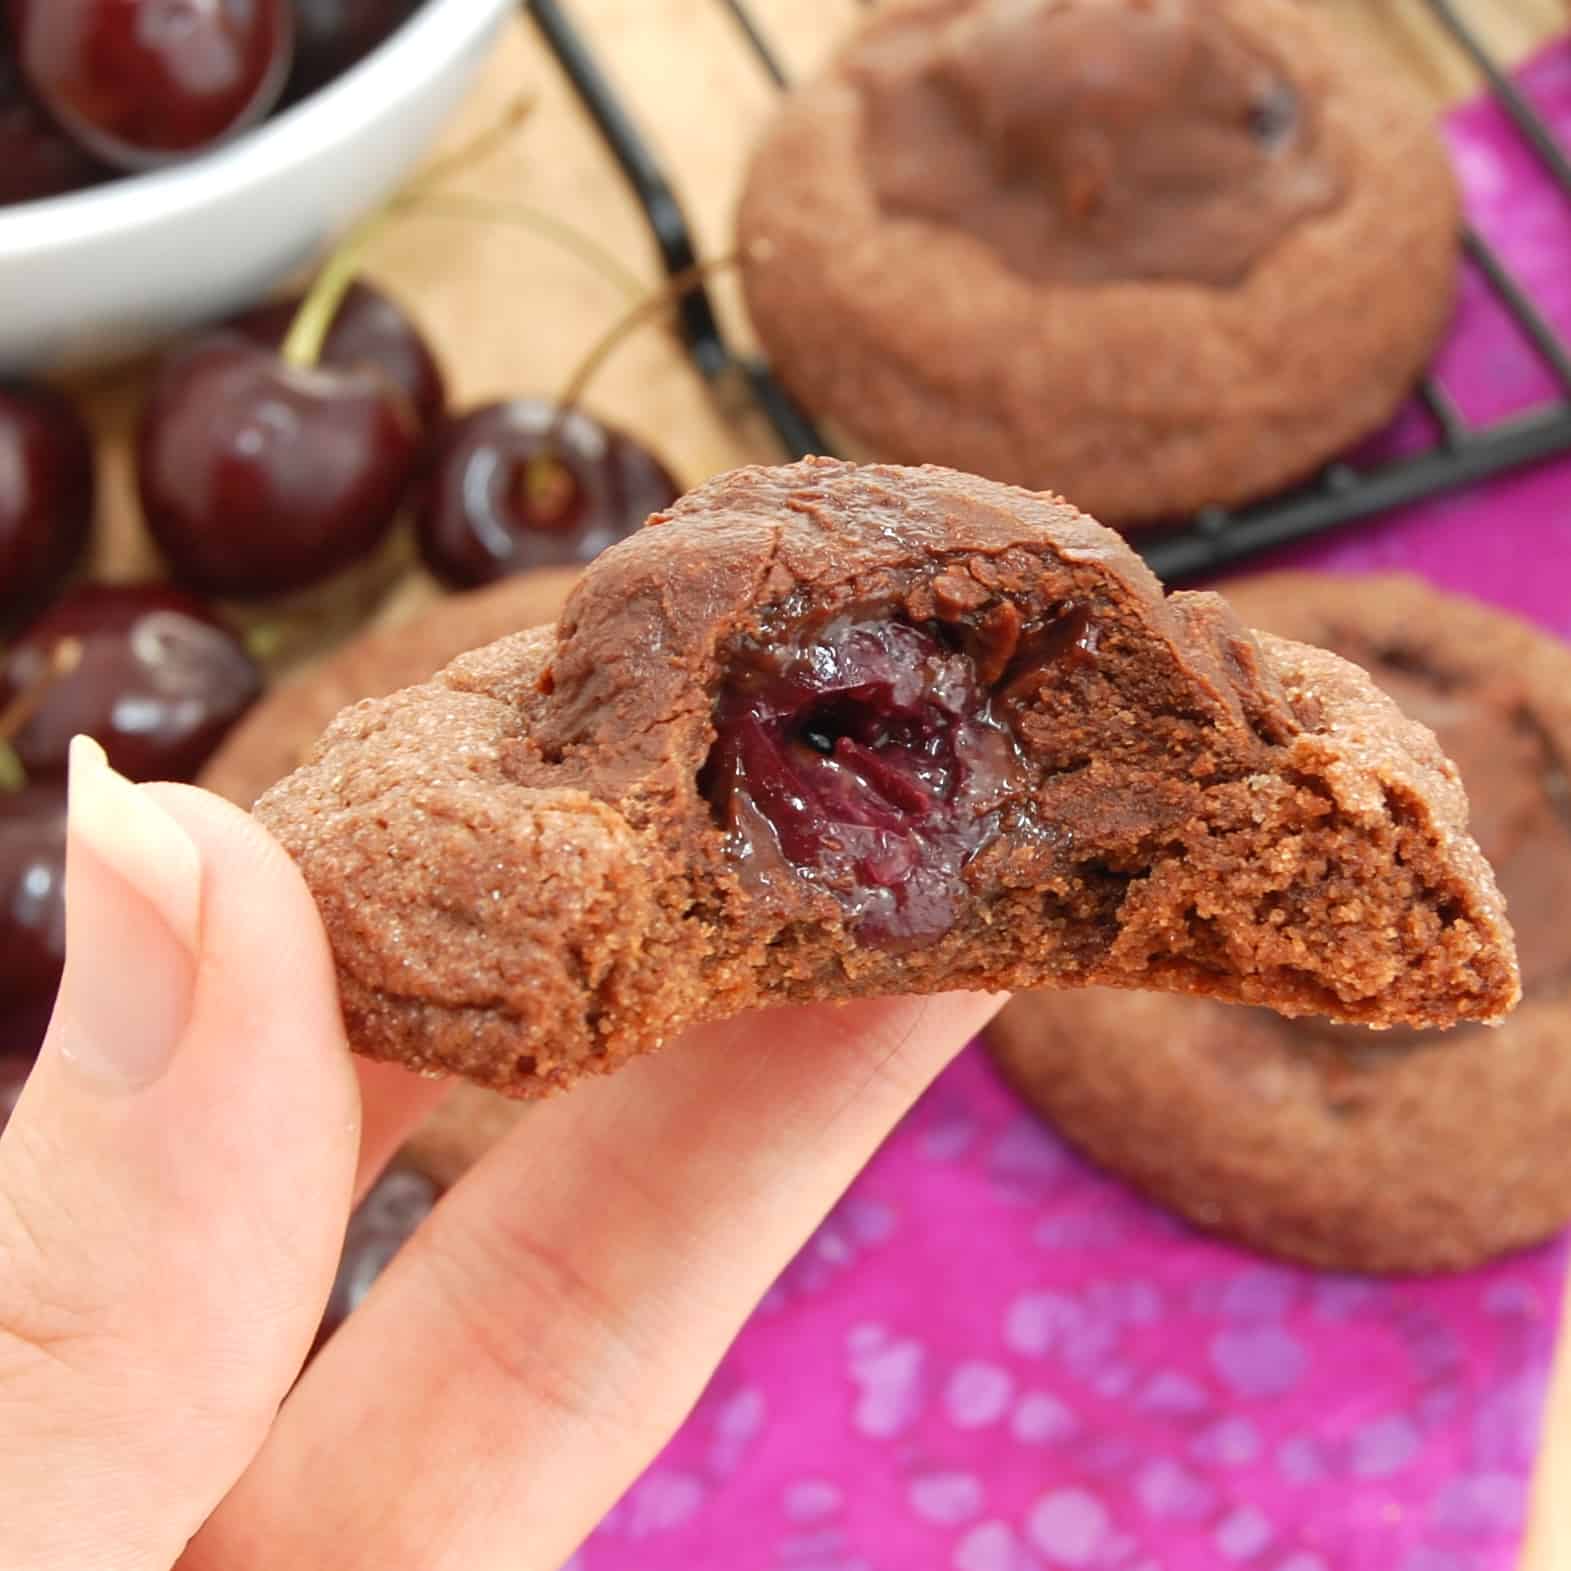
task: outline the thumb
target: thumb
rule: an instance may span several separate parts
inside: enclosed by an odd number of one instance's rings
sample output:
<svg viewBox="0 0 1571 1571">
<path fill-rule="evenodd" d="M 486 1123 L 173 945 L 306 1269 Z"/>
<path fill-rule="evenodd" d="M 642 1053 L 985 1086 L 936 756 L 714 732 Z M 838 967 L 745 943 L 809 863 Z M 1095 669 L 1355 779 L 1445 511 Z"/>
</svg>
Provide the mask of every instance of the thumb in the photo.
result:
<svg viewBox="0 0 1571 1571">
<path fill-rule="evenodd" d="M 306 1353 L 329 1289 L 349 1209 L 360 1113 L 324 938 L 310 898 L 288 858 L 247 815 L 191 787 L 135 787 L 113 772 L 93 742 L 73 743 L 67 855 L 67 965 L 42 1055 L 0 1142 L 0 1512 L 8 1564 L 40 1571 L 91 1566 L 107 1571 L 165 1571 L 254 1455 Z"/>
</svg>

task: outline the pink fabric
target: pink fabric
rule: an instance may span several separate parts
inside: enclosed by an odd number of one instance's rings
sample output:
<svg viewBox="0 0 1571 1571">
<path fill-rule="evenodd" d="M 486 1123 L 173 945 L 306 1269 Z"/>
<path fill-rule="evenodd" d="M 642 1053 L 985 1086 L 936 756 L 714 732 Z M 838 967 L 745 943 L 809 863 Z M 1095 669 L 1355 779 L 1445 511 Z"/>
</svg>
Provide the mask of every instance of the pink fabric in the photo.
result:
<svg viewBox="0 0 1571 1571">
<path fill-rule="evenodd" d="M 1517 1556 L 1568 1257 L 1563 1241 L 1463 1278 L 1374 1283 L 1286 1268 L 1195 1235 L 1080 1163 L 1011 1098 L 973 1048 L 929 1092 L 778 1283 L 735 1344 L 688 1424 L 572 1563 L 574 1571 L 1050 1571 L 1058 1566 L 1180 1571 L 1239 1565 L 1270 1571 L 1505 1571 Z M 1348 571 L 1402 567 L 1517 609 L 1571 637 L 1571 465 L 1562 463 L 1410 511 L 1291 556 L 1295 563 Z M 1571 333 L 1571 212 L 1488 104 L 1456 114 L 1449 126 L 1475 218 Z M 1550 383 L 1472 286 L 1441 366 L 1453 393 L 1475 419 L 1543 399 Z M 1555 46 L 1524 73 L 1530 92 L 1571 133 L 1571 46 Z M 1424 427 L 1412 414 L 1384 442 L 1410 444 Z"/>
</svg>

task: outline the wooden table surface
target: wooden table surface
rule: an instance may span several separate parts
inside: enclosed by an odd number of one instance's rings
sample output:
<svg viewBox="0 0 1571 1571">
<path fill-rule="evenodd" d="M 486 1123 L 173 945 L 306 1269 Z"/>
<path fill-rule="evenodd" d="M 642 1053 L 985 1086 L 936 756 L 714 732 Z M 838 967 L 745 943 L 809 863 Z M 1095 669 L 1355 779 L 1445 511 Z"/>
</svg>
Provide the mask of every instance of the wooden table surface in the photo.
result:
<svg viewBox="0 0 1571 1571">
<path fill-rule="evenodd" d="M 527 228 L 423 217 L 386 233 L 373 248 L 368 270 L 408 300 L 438 346 L 459 402 L 559 389 L 584 351 L 626 305 L 620 289 L 577 257 Z M 727 253 L 734 197 L 748 151 L 777 96 L 718 0 L 566 0 L 676 181 L 704 256 Z M 651 285 L 661 277 L 641 212 L 532 26 L 520 20 L 510 31 L 453 131 L 454 141 L 494 121 L 509 96 L 525 90 L 537 95 L 536 109 L 513 140 L 455 183 L 455 189 L 536 207 L 587 232 Z M 592 409 L 648 438 L 688 484 L 740 462 L 778 459 L 771 435 L 743 401 L 728 402 L 705 387 L 667 332 L 656 327 L 625 342 L 585 399 Z M 1438 31 L 1425 0 L 1307 0 L 1334 14 L 1420 80 L 1439 108 L 1475 90 L 1477 81 L 1461 52 Z M 90 411 L 108 449 L 106 516 L 97 565 L 108 577 L 138 576 L 156 567 L 131 505 L 124 437 L 142 385 L 142 367 L 127 367 L 85 388 Z M 1524 1571 L 1571 1570 L 1571 1322 L 1568 1318 Z M 793 75 L 811 69 L 858 14 L 857 0 L 751 0 Z M 1568 23 L 1566 0 L 1453 0 L 1506 61 L 1519 59 Z M 396 618 L 433 595 L 433 586 L 411 573 L 383 610 Z M 730 331 L 746 340 L 733 284 L 723 277 L 715 287 Z"/>
</svg>

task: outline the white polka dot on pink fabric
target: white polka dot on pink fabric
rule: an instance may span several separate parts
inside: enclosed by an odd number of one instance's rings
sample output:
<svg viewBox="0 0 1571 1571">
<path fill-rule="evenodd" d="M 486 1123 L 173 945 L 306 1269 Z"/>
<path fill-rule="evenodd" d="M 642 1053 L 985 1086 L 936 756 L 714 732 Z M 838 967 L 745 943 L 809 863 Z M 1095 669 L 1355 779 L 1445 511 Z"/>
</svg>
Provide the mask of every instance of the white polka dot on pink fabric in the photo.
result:
<svg viewBox="0 0 1571 1571">
<path fill-rule="evenodd" d="M 1232 1512 L 1216 1527 L 1215 1540 L 1218 1548 L 1229 1560 L 1240 1561 L 1252 1558 L 1262 1552 L 1274 1538 L 1274 1531 L 1269 1520 L 1259 1508 L 1253 1505 L 1245 1505 Z"/>
<path fill-rule="evenodd" d="M 858 1326 L 847 1339 L 851 1350 L 848 1373 L 860 1392 L 853 1414 L 853 1423 L 861 1433 L 878 1438 L 892 1438 L 914 1422 L 922 1409 L 925 1354 L 922 1345 L 911 1339 L 889 1340 L 880 1326 Z"/>
<path fill-rule="evenodd" d="M 963 1429 L 981 1428 L 997 1422 L 1008 1410 L 1013 1394 L 1014 1380 L 1009 1371 L 998 1365 L 979 1361 L 969 1361 L 959 1365 L 952 1373 L 945 1392 L 945 1410 L 952 1423 Z"/>
<path fill-rule="evenodd" d="M 1207 1516 L 1215 1505 L 1216 1492 L 1204 1479 L 1175 1461 L 1159 1458 L 1143 1464 L 1135 1478 L 1135 1493 L 1145 1511 L 1156 1519 L 1197 1520 Z"/>
<path fill-rule="evenodd" d="M 631 1511 L 627 1529 L 629 1536 L 637 1538 L 673 1530 L 685 1524 L 696 1514 L 704 1499 L 704 1486 L 698 1478 L 684 1473 L 669 1473 L 656 1471 L 645 1475 L 630 1491 Z"/>
<path fill-rule="evenodd" d="M 912 1479 L 907 1489 L 907 1499 L 914 1513 L 924 1520 L 941 1525 L 956 1525 L 967 1521 L 980 1514 L 984 1506 L 985 1494 L 981 1480 L 972 1474 L 950 1471 L 925 1474 Z"/>
<path fill-rule="evenodd" d="M 804 1479 L 791 1484 L 785 1489 L 782 1503 L 785 1514 L 792 1521 L 802 1523 L 817 1521 L 837 1513 L 843 1502 L 843 1495 L 839 1486 L 826 1479 Z"/>
<path fill-rule="evenodd" d="M 951 1563 L 953 1571 L 1037 1571 L 1034 1559 L 1021 1543 L 1013 1528 L 1003 1521 L 984 1522 L 971 1530 L 957 1543 Z"/>
<path fill-rule="evenodd" d="M 1234 1467 L 1246 1465 L 1256 1460 L 1262 1451 L 1262 1441 L 1258 1428 L 1247 1418 L 1232 1416 L 1221 1420 L 1202 1430 L 1192 1441 L 1189 1454 L 1197 1461 L 1209 1466 Z"/>
<path fill-rule="evenodd" d="M 1109 1535 L 1111 1524 L 1107 1508 L 1097 1496 L 1084 1489 L 1066 1488 L 1042 1496 L 1031 1510 L 1027 1532 L 1032 1543 L 1054 1566 L 1081 1567 L 1092 1565 L 1100 1558 Z"/>
<path fill-rule="evenodd" d="M 1063 1293 L 1045 1291 L 1021 1295 L 1013 1300 L 1006 1312 L 1004 1327 L 1004 1339 L 1007 1346 L 1019 1355 L 1030 1357 L 1042 1357 L 1085 1326 L 1086 1314 L 1084 1308 L 1074 1299 Z"/>
<path fill-rule="evenodd" d="M 1404 1414 L 1392 1414 L 1363 1425 L 1353 1434 L 1350 1461 L 1351 1469 L 1356 1476 L 1367 1478 L 1385 1478 L 1403 1470 L 1417 1457 L 1423 1446 L 1423 1440 L 1414 1422 Z"/>
<path fill-rule="evenodd" d="M 712 1440 L 708 1457 L 709 1466 L 722 1477 L 734 1473 L 741 1465 L 753 1440 L 763 1427 L 766 1414 L 766 1400 L 761 1389 L 749 1385 L 725 1400 L 715 1415 Z"/>
<path fill-rule="evenodd" d="M 1046 1444 L 1073 1436 L 1081 1426 L 1072 1408 L 1058 1398 L 1046 1392 L 1032 1391 L 1022 1396 L 1011 1417 L 1010 1431 L 1017 1440 L 1027 1444 Z"/>
</svg>

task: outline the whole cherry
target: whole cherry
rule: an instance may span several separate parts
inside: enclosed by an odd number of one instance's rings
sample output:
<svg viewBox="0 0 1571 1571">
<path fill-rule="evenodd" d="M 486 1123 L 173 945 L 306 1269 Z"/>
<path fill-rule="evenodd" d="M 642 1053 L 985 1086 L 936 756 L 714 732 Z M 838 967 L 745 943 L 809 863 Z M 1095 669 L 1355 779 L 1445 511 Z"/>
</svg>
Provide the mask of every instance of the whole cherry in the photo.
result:
<svg viewBox="0 0 1571 1571">
<path fill-rule="evenodd" d="M 293 14 L 289 0 L 12 0 L 12 16 L 21 68 L 28 85 L 58 123 L 93 154 L 118 168 L 141 169 L 192 154 L 259 120 L 276 103 L 284 87 L 293 54 Z"/>
<path fill-rule="evenodd" d="M 113 767 L 132 780 L 192 780 L 228 731 L 262 691 L 262 674 L 238 639 L 206 604 L 164 584 L 83 586 L 68 594 L 28 627 L 0 663 L 0 709 L 24 692 L 42 690 L 10 742 L 28 777 L 64 772 L 71 736 L 89 734 L 103 746 Z M 51 674 L 51 664 L 65 645 L 74 649 L 69 667 Z"/>
<path fill-rule="evenodd" d="M 403 393 L 425 431 L 433 428 L 446 412 L 446 388 L 441 368 L 427 341 L 408 313 L 383 291 L 357 278 L 344 296 L 322 340 L 319 364 L 336 370 L 375 369 Z M 258 307 L 233 319 L 226 325 L 270 349 L 281 350 L 305 301 L 298 296 Z"/>
<path fill-rule="evenodd" d="M 89 538 L 95 498 L 95 462 L 91 436 L 72 403 L 61 393 L 40 385 L 0 384 L 0 626 L 12 625 L 48 597 L 79 558 Z"/>
<path fill-rule="evenodd" d="M 49 118 L 26 90 L 0 24 L 0 207 L 66 193 L 98 183 L 108 172 Z"/>
<path fill-rule="evenodd" d="M 373 552 L 388 534 L 421 443 L 419 423 L 406 398 L 376 369 L 296 365 L 236 332 L 219 330 L 176 354 L 160 369 L 142 416 L 137 437 L 137 482 L 146 522 L 177 581 L 204 593 L 238 599 L 260 599 L 315 584 Z"/>
<path fill-rule="evenodd" d="M 563 408 L 540 398 L 485 405 L 450 421 L 436 436 L 415 497 L 417 535 L 423 557 L 434 574 L 453 586 L 472 587 L 539 566 L 586 563 L 677 499 L 680 489 L 665 465 L 635 439 L 576 408 Z"/>
<path fill-rule="evenodd" d="M 294 62 L 285 95 L 292 102 L 322 87 L 350 68 L 391 34 L 411 14 L 419 0 L 294 0 L 295 24 Z"/>
<path fill-rule="evenodd" d="M 66 830 L 66 800 L 63 780 L 35 782 L 15 791 L 0 789 L 0 1079 L 5 1059 L 30 1059 L 43 1039 L 63 969 L 65 936 L 64 881 Z"/>
</svg>

